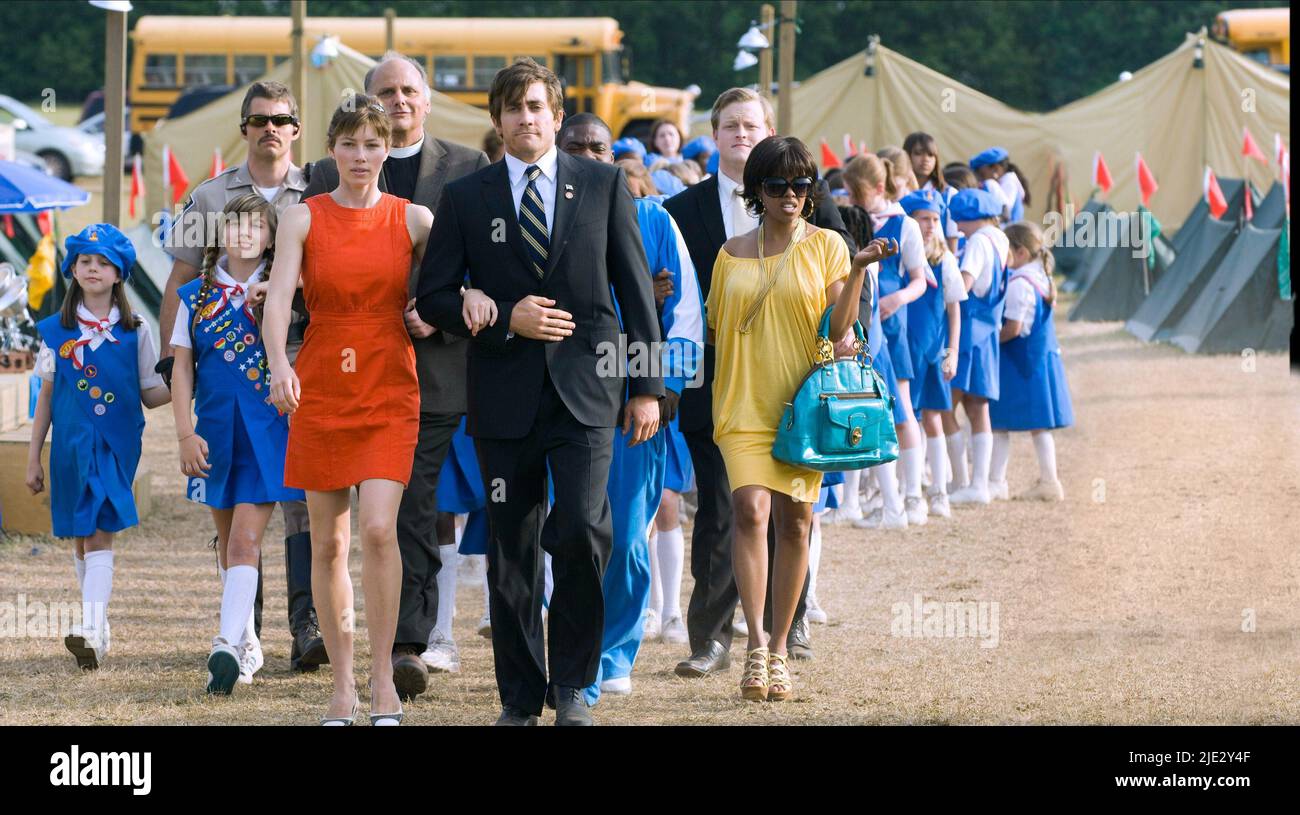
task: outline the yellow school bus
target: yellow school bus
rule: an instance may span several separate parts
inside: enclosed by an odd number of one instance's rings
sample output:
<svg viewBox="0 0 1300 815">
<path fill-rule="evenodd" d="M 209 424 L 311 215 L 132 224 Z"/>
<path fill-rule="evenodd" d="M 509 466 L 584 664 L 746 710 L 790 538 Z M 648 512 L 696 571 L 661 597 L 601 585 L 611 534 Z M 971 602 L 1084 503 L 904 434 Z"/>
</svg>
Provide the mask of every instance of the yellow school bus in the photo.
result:
<svg viewBox="0 0 1300 815">
<path fill-rule="evenodd" d="M 1212 31 L 1213 36 L 1244 55 L 1289 74 L 1289 8 L 1240 9 L 1222 12 L 1217 16 Z"/>
<path fill-rule="evenodd" d="M 559 74 L 565 87 L 565 113 L 592 112 L 608 122 L 616 138 L 625 135 L 648 135 L 650 125 L 658 118 L 670 118 L 688 133 L 694 93 L 631 82 L 625 76 L 628 60 L 617 20 L 610 18 L 520 18 L 398 18 L 394 25 L 394 48 L 424 65 L 436 90 L 467 103 L 486 108 L 489 88 L 495 73 L 518 57 L 529 56 Z M 291 18 L 283 17 L 183 16 L 142 16 L 131 33 L 133 52 L 130 81 L 131 131 L 139 133 L 151 128 L 183 91 L 197 86 L 249 83 L 290 57 Z M 325 34 L 337 36 L 343 44 L 377 59 L 386 47 L 384 18 L 307 18 L 304 29 L 307 51 Z"/>
</svg>

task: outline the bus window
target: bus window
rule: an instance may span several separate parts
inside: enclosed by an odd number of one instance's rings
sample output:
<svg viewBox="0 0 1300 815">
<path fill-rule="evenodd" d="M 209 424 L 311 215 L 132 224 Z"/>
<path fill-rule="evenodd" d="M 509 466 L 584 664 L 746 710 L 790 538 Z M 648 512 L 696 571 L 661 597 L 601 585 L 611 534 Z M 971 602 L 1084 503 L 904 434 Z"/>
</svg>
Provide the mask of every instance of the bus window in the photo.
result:
<svg viewBox="0 0 1300 815">
<path fill-rule="evenodd" d="M 623 83 L 622 70 L 621 71 L 622 55 L 619 51 L 607 51 L 602 53 L 602 83 Z"/>
<path fill-rule="evenodd" d="M 556 62 L 556 72 L 559 76 L 565 89 L 578 86 L 578 57 L 571 55 L 557 55 Z"/>
<path fill-rule="evenodd" d="M 290 55 L 286 54 L 277 54 L 272 57 L 273 62 L 272 63 L 273 67 L 290 60 Z"/>
<path fill-rule="evenodd" d="M 474 88 L 490 88 L 493 80 L 498 72 L 506 67 L 506 58 L 502 56 L 475 56 L 473 66 Z"/>
<path fill-rule="evenodd" d="M 265 55 L 235 55 L 234 60 L 234 84 L 241 85 L 250 83 L 267 73 L 267 59 Z"/>
<path fill-rule="evenodd" d="M 222 84 L 226 84 L 227 56 L 219 55 L 186 55 L 184 65 L 185 87 L 191 87 Z"/>
<path fill-rule="evenodd" d="M 467 58 L 462 56 L 434 56 L 434 86 L 438 89 L 462 90 L 467 86 Z"/>
<path fill-rule="evenodd" d="M 172 88 L 177 86 L 177 56 L 173 54 L 148 54 L 145 59 L 144 82 L 145 87 L 167 87 Z"/>
</svg>

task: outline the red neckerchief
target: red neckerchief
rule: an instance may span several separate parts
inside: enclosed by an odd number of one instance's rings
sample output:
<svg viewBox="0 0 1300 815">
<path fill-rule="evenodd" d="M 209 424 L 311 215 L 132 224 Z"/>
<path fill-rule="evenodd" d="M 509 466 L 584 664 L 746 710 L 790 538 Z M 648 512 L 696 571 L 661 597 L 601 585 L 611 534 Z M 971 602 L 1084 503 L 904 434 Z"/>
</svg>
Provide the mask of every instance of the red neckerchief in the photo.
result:
<svg viewBox="0 0 1300 815">
<path fill-rule="evenodd" d="M 121 342 L 111 334 L 109 321 L 105 319 L 94 321 L 88 321 L 77 315 L 77 322 L 82 326 L 91 330 L 106 340 L 115 344 Z M 83 366 L 82 357 L 84 353 L 82 347 L 88 345 L 94 340 L 94 336 L 87 338 L 79 339 L 74 344 L 71 355 L 71 359 L 75 369 L 81 370 Z"/>
<path fill-rule="evenodd" d="M 232 291 L 245 298 L 242 309 L 250 321 L 256 322 L 253 314 L 248 306 L 247 297 L 247 290 L 244 284 L 237 283 L 233 285 L 227 285 L 213 279 L 210 284 L 221 291 L 221 297 L 218 307 L 214 313 L 220 314 L 230 301 Z"/>
</svg>

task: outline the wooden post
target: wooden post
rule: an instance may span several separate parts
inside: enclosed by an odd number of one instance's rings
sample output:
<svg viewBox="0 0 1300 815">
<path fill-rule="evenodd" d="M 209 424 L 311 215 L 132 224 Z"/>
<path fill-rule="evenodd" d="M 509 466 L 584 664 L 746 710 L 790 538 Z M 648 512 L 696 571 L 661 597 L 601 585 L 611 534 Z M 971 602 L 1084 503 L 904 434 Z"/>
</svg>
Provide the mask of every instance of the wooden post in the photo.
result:
<svg viewBox="0 0 1300 815">
<path fill-rule="evenodd" d="M 770 4 L 763 4 L 761 8 L 760 21 L 760 29 L 768 39 L 769 47 L 761 51 L 759 55 L 759 85 L 761 94 L 770 100 L 772 96 L 773 64 L 773 59 L 772 55 L 775 48 L 775 8 Z"/>
<path fill-rule="evenodd" d="M 291 0 L 292 23 L 291 28 L 291 90 L 299 106 L 300 138 L 292 143 L 293 162 L 300 167 L 304 164 L 304 147 L 308 142 L 309 134 L 307 124 L 308 117 L 305 103 L 307 58 L 305 46 L 305 34 L 304 30 L 307 0 Z"/>
<path fill-rule="evenodd" d="M 105 159 L 103 182 L 103 221 L 121 227 L 123 171 L 123 141 L 126 76 L 125 64 L 127 31 L 127 16 L 125 12 L 107 11 L 106 26 L 105 87 Z"/>
<path fill-rule="evenodd" d="M 384 13 L 385 21 L 385 53 L 395 50 L 395 22 L 396 14 L 394 9 L 390 7 L 385 9 Z"/>
<path fill-rule="evenodd" d="M 777 132 L 781 135 L 790 135 L 793 121 L 793 110 L 792 89 L 794 78 L 796 32 L 795 31 L 796 9 L 797 3 L 793 0 L 781 0 L 779 69 L 778 118 Z"/>
</svg>

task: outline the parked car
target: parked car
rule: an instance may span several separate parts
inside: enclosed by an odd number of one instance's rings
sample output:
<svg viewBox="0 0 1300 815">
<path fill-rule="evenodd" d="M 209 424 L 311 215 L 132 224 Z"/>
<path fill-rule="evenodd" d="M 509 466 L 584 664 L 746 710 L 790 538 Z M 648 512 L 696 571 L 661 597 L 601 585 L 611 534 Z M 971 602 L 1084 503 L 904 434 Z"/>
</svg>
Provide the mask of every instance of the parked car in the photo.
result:
<svg viewBox="0 0 1300 815">
<path fill-rule="evenodd" d="M 11 97 L 0 94 L 0 122 L 14 126 L 16 149 L 36 154 L 44 161 L 51 175 L 70 181 L 77 176 L 96 176 L 104 174 L 105 143 L 102 135 L 89 134 L 75 128 L 55 125 L 39 113 Z"/>
<path fill-rule="evenodd" d="M 132 155 L 143 152 L 142 138 L 137 134 L 131 134 L 129 129 L 130 115 L 129 105 L 124 111 L 124 129 L 122 147 L 124 174 L 130 174 Z M 104 138 L 105 130 L 105 113 L 101 110 L 81 122 L 76 126 L 78 130 L 99 138 Z"/>
</svg>

